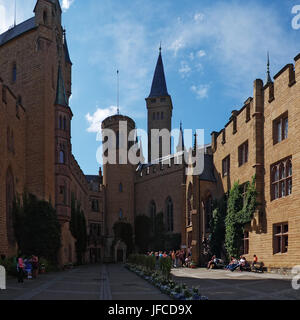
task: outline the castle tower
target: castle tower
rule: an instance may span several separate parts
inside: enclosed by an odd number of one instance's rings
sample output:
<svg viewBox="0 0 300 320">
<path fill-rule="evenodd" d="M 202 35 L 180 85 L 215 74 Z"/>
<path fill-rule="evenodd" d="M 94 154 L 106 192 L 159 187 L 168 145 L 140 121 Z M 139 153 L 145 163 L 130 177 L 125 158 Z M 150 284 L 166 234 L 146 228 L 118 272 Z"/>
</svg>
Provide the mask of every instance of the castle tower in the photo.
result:
<svg viewBox="0 0 300 320">
<path fill-rule="evenodd" d="M 55 176 L 56 194 L 55 201 L 58 218 L 63 222 L 69 222 L 71 217 L 70 204 L 71 204 L 70 193 L 70 188 L 71 174 L 70 170 L 71 150 L 71 121 L 73 114 L 68 104 L 61 67 L 58 67 L 57 86 L 55 104 Z"/>
<path fill-rule="evenodd" d="M 165 77 L 164 69 L 161 52 L 161 47 L 160 49 L 156 67 L 154 75 L 150 94 L 148 98 L 146 98 L 146 102 L 148 113 L 148 162 L 153 161 L 155 157 L 151 151 L 151 130 L 154 129 L 160 129 L 158 130 L 167 129 L 171 133 L 172 108 L 173 109 L 172 101 L 171 97 L 168 93 L 167 88 Z M 166 156 L 171 153 L 171 142 L 170 145 L 170 149 L 168 154 L 163 154 L 162 146 L 162 142 L 160 138 L 159 145 L 159 157 Z"/>
<path fill-rule="evenodd" d="M 115 133 L 116 139 L 116 164 L 106 163 L 103 164 L 103 182 L 106 192 L 106 228 L 105 232 L 107 239 L 105 256 L 108 258 L 112 258 L 112 245 L 114 237 L 113 229 L 114 223 L 121 221 L 130 223 L 134 228 L 134 184 L 135 170 L 136 166 L 129 163 L 127 157 L 127 152 L 135 142 L 128 142 L 128 136 L 131 131 L 135 129 L 135 122 L 129 117 L 118 114 L 107 118 L 102 123 L 102 129 L 110 129 Z M 122 121 L 126 121 L 127 125 L 126 134 L 127 132 L 127 137 L 125 137 L 122 130 L 118 124 Z M 103 142 L 107 141 L 103 133 Z M 121 153 L 121 162 L 119 156 Z"/>
</svg>

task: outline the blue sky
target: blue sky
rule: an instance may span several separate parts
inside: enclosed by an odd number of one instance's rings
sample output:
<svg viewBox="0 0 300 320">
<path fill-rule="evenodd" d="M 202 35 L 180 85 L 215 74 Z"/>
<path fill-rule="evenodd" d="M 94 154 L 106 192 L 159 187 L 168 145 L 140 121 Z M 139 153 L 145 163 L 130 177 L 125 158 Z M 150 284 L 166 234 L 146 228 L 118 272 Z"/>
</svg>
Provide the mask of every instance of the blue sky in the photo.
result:
<svg viewBox="0 0 300 320">
<path fill-rule="evenodd" d="M 146 129 L 147 124 L 145 99 L 149 94 L 158 53 L 159 44 L 162 40 L 162 51 L 168 89 L 173 101 L 173 128 L 177 127 L 182 119 L 184 128 L 193 129 L 205 129 L 205 142 L 209 144 L 211 131 L 219 131 L 229 119 L 232 110 L 241 108 L 245 100 L 252 95 L 253 81 L 257 78 L 266 79 L 266 54 L 270 50 L 271 68 L 272 75 L 276 74 L 285 64 L 293 62 L 293 58 L 300 52 L 299 40 L 300 30 L 293 30 L 291 23 L 293 16 L 291 12 L 294 5 L 300 5 L 300 0 L 247 0 L 232 1 L 190 0 L 183 1 L 172 0 L 62 0 L 63 10 L 63 24 L 66 28 L 71 59 L 73 63 L 73 92 L 70 104 L 74 114 L 72 125 L 72 138 L 73 152 L 85 174 L 94 174 L 99 171 L 95 153 L 100 143 L 96 141 L 96 132 L 103 118 L 115 112 L 116 100 L 116 70 L 120 69 L 120 101 L 121 113 L 128 115 L 136 121 L 137 127 Z M 5 31 L 13 22 L 14 0 L 0 0 L 0 32 Z M 17 0 L 17 17 L 18 23 L 30 17 L 36 0 Z"/>
</svg>

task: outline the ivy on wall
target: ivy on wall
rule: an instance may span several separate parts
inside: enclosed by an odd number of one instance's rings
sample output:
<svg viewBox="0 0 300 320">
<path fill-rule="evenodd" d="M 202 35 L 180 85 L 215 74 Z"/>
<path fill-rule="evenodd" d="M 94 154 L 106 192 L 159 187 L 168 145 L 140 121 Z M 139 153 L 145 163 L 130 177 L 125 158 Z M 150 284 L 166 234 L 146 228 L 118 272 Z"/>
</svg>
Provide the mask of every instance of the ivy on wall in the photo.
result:
<svg viewBox="0 0 300 320">
<path fill-rule="evenodd" d="M 227 205 L 227 214 L 225 220 L 225 246 L 229 257 L 232 256 L 238 257 L 240 253 L 244 230 L 245 225 L 250 222 L 253 217 L 254 212 L 257 205 L 256 199 L 257 197 L 257 193 L 255 185 L 255 176 L 254 176 L 251 183 L 248 183 L 246 187 L 246 192 L 243 196 L 243 191 L 240 186 L 238 182 L 235 182 L 229 194 Z"/>
</svg>

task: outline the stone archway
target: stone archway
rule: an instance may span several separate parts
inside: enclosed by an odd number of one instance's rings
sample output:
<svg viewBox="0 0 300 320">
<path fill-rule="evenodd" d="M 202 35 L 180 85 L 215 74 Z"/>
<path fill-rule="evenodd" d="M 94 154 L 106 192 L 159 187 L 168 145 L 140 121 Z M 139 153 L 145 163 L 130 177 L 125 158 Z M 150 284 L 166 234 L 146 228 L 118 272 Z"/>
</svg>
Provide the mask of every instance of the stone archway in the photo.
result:
<svg viewBox="0 0 300 320">
<path fill-rule="evenodd" d="M 124 263 L 126 262 L 127 246 L 125 243 L 120 240 L 116 243 L 116 244 L 114 248 L 114 257 L 115 263 Z"/>
</svg>

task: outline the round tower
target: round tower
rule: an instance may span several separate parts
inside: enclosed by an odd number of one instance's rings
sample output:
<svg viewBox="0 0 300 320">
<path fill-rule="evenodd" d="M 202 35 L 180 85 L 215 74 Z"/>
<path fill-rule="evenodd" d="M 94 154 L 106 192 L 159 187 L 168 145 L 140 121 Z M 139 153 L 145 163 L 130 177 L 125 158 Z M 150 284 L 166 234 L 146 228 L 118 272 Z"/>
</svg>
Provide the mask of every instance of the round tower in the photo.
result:
<svg viewBox="0 0 300 320">
<path fill-rule="evenodd" d="M 115 147 L 116 152 L 115 163 L 103 162 L 103 183 L 105 187 L 106 193 L 106 233 L 108 240 L 107 247 L 111 248 L 112 242 L 114 237 L 113 228 L 114 224 L 119 221 L 128 222 L 134 227 L 134 181 L 136 165 L 130 164 L 128 160 L 128 151 L 134 143 L 134 141 L 128 141 L 128 137 L 130 132 L 135 129 L 135 122 L 130 118 L 126 116 L 118 114 L 107 118 L 102 122 L 102 129 L 109 129 L 113 131 L 115 135 Z M 103 130 L 103 142 L 106 142 L 108 139 Z M 104 149 L 104 157 L 108 155 Z M 113 148 L 114 143 L 112 143 Z"/>
</svg>

